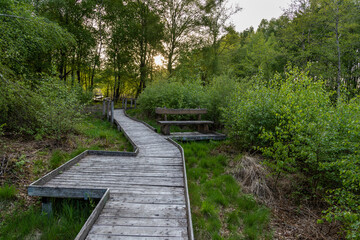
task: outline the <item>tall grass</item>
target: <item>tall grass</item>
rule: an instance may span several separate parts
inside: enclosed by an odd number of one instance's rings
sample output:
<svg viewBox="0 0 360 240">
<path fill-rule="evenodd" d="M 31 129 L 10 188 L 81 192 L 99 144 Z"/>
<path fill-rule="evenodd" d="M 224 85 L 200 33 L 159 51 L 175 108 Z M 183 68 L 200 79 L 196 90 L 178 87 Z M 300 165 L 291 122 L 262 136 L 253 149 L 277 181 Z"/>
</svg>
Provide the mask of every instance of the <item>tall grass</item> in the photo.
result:
<svg viewBox="0 0 360 240">
<path fill-rule="evenodd" d="M 4 222 L 0 227 L 0 239 L 3 240 L 31 239 L 52 240 L 59 240 L 74 239 L 91 213 L 94 207 L 94 204 L 88 201 L 80 200 L 53 200 L 53 214 L 49 216 L 42 214 L 39 207 L 32 207 L 26 211 L 19 210 L 12 214 L 6 215 Z"/>
<path fill-rule="evenodd" d="M 212 154 L 212 150 L 216 149 L 221 143 L 210 142 L 196 143 L 190 143 L 182 144 L 185 152 L 188 181 L 193 223 L 196 239 L 267 239 L 272 237 L 268 225 L 269 223 L 270 213 L 268 209 L 256 203 L 252 196 L 243 194 L 239 185 L 231 175 L 226 174 L 227 166 L 229 160 L 226 156 L 219 154 Z"/>
<path fill-rule="evenodd" d="M 0 187 L 0 201 L 3 200 L 8 200 L 13 199 L 15 198 L 17 193 L 17 189 L 12 185 L 5 184 L 5 185 Z"/>
<path fill-rule="evenodd" d="M 130 142 L 126 139 L 124 135 L 120 132 L 110 123 L 101 119 L 91 116 L 87 116 L 82 123 L 77 124 L 76 129 L 79 134 L 85 138 L 82 142 L 78 141 L 76 149 L 71 152 L 67 152 L 62 150 L 55 150 L 52 154 L 49 160 L 49 168 L 54 169 L 58 167 L 62 164 L 76 156 L 87 149 L 92 150 L 124 151 L 133 151 L 133 148 Z"/>
</svg>

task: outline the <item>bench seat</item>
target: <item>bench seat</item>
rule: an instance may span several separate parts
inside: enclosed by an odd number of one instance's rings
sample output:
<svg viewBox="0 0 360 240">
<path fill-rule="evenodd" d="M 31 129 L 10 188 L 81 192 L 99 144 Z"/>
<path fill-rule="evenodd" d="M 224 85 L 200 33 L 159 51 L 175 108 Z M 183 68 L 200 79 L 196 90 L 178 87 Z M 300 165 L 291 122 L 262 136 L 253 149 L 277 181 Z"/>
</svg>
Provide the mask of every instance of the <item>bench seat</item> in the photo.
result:
<svg viewBox="0 0 360 240">
<path fill-rule="evenodd" d="M 215 122 L 211 121 L 205 121 L 199 120 L 201 121 L 195 120 L 191 120 L 189 121 L 158 121 L 159 124 L 164 125 L 189 125 L 206 124 L 212 124 Z"/>
<path fill-rule="evenodd" d="M 199 133 L 207 133 L 209 132 L 209 128 L 208 126 L 209 124 L 213 124 L 213 121 L 194 120 L 190 121 L 158 121 L 158 122 L 161 126 L 161 132 L 165 135 L 170 135 L 170 126 L 173 125 L 197 125 Z"/>
<path fill-rule="evenodd" d="M 196 125 L 200 133 L 208 133 L 209 129 L 208 125 L 214 123 L 213 121 L 209 121 L 201 120 L 201 115 L 207 113 L 207 109 L 174 109 L 160 108 L 156 108 L 155 111 L 156 114 L 164 115 L 164 121 L 157 121 L 157 123 L 161 125 L 161 132 L 165 135 L 170 135 L 170 126 L 173 125 L 178 125 L 182 126 L 187 125 Z M 197 115 L 198 115 L 198 120 L 192 120 L 178 121 L 180 120 L 168 121 L 167 119 L 167 115 L 190 115 L 188 114 Z"/>
</svg>

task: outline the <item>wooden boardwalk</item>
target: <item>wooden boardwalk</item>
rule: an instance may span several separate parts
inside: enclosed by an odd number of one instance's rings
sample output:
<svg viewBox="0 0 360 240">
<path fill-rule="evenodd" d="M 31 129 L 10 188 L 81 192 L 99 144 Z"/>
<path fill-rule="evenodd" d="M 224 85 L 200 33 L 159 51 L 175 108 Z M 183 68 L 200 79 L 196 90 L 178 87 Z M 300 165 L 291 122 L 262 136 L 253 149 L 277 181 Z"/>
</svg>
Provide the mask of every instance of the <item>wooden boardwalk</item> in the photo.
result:
<svg viewBox="0 0 360 240">
<path fill-rule="evenodd" d="M 115 110 L 114 117 L 116 123 L 138 149 L 134 154 L 98 153 L 90 151 L 56 170 L 29 186 L 28 195 L 48 197 L 102 197 L 102 199 L 79 234 L 77 239 L 132 239 L 136 240 L 145 239 L 193 239 L 186 176 L 182 149 L 144 125 L 125 116 L 123 110 Z"/>
</svg>

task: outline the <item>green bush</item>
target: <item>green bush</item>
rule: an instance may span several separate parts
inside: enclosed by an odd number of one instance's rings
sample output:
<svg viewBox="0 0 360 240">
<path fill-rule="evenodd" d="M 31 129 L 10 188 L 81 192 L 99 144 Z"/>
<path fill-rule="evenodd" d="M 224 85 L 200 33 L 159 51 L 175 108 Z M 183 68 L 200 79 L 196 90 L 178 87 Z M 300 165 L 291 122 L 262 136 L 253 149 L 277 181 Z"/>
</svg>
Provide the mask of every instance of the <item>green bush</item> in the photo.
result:
<svg viewBox="0 0 360 240">
<path fill-rule="evenodd" d="M 209 85 L 203 86 L 199 81 L 189 82 L 187 81 L 183 82 L 179 82 L 175 80 L 161 81 L 147 87 L 143 93 L 139 97 L 139 103 L 140 109 L 148 115 L 154 117 L 156 107 L 176 108 L 207 108 L 208 112 L 206 117 L 208 120 L 212 120 L 219 126 L 221 122 L 221 109 L 227 107 L 233 93 L 237 84 L 235 80 L 225 75 L 213 79 L 213 80 Z M 184 118 L 185 116 L 180 117 Z"/>
<path fill-rule="evenodd" d="M 65 85 L 64 83 L 57 80 L 51 80 L 47 81 L 44 81 L 37 90 L 38 97 L 40 101 L 40 107 L 35 115 L 39 126 L 37 130 L 37 134 L 46 135 L 51 137 L 58 138 L 62 135 L 74 130 L 75 124 L 81 120 L 82 118 L 81 112 L 82 106 L 78 97 L 77 91 Z"/>
<path fill-rule="evenodd" d="M 140 109 L 150 116 L 155 116 L 155 107 L 178 108 L 196 108 L 205 106 L 205 94 L 202 86 L 198 82 L 190 83 L 189 82 L 183 83 L 178 82 L 174 81 L 167 81 L 163 81 L 157 82 L 147 87 L 144 91 L 139 97 L 138 104 L 139 102 Z"/>
<path fill-rule="evenodd" d="M 359 125 L 360 113 L 359 98 L 348 102 L 340 98 L 335 106 L 331 100 L 333 94 L 325 90 L 325 84 L 319 80 L 315 81 L 304 72 L 294 69 L 288 72 L 285 79 L 278 75 L 267 85 L 255 84 L 250 88 L 237 94 L 230 102 L 224 113 L 227 128 L 233 141 L 248 150 L 253 149 L 260 150 L 267 158 L 266 163 L 279 175 L 283 173 L 296 172 L 304 174 L 308 182 L 308 195 L 323 195 L 331 207 L 325 213 L 325 219 L 329 221 L 340 220 L 344 223 L 348 238 L 358 239 L 360 220 L 359 195 L 360 187 L 360 164 L 358 151 L 360 144 L 360 129 Z"/>
<path fill-rule="evenodd" d="M 236 89 L 237 82 L 233 79 L 228 76 L 224 75 L 214 78 L 210 85 L 205 88 L 206 103 L 206 107 L 208 111 L 208 118 L 214 121 L 218 126 L 222 122 L 221 113 L 222 113 L 222 109 L 227 108 L 230 101 Z"/>
<path fill-rule="evenodd" d="M 76 123 L 82 118 L 80 112 L 83 106 L 80 102 L 78 95 L 77 90 L 66 85 L 62 82 L 58 80 L 48 79 L 44 79 L 38 82 L 36 86 L 32 86 L 23 81 L 14 81 L 2 77 L 0 80 L 0 87 L 2 91 L 0 98 L 0 125 L 5 124 L 4 130 L 30 135 L 41 138 L 45 136 L 51 138 L 59 139 L 63 135 L 73 130 Z"/>
</svg>

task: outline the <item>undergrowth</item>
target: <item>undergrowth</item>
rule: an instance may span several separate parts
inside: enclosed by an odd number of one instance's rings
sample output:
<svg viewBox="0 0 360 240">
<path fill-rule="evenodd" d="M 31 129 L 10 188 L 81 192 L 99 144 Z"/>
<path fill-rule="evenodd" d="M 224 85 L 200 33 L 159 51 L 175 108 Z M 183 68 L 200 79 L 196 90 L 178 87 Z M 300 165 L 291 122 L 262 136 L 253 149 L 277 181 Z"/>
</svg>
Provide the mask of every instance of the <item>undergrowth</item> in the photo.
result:
<svg viewBox="0 0 360 240">
<path fill-rule="evenodd" d="M 210 142 L 194 143 L 182 143 L 185 153 L 188 182 L 195 239 L 271 239 L 271 234 L 269 230 L 270 211 L 265 207 L 258 204 L 251 195 L 243 194 L 239 185 L 236 181 L 233 176 L 226 174 L 226 170 L 228 165 L 229 160 L 227 156 L 219 154 L 212 154 L 212 150 L 216 149 L 221 143 Z"/>
<path fill-rule="evenodd" d="M 17 190 L 15 187 L 16 186 L 5 184 L 4 186 L 0 187 L 0 201 L 3 200 L 12 199 L 16 198 Z"/>
<path fill-rule="evenodd" d="M 13 214 L 8 214 L 5 218 L 4 224 L 0 225 L 0 240 L 25 239 L 58 240 L 74 239 L 95 207 L 93 202 L 81 200 L 53 200 L 53 214 L 50 216 L 45 215 L 38 206 L 32 206 L 26 211 L 17 211 Z"/>
<path fill-rule="evenodd" d="M 94 118 L 93 116 L 89 116 L 80 123 L 76 125 L 76 129 L 80 136 L 84 136 L 84 138 L 77 138 L 76 148 L 70 152 L 61 150 L 57 150 L 53 151 L 51 158 L 49 160 L 49 165 L 50 169 L 54 169 L 58 167 L 62 164 L 76 156 L 86 150 L 96 150 L 119 151 L 133 151 L 133 147 L 127 140 L 124 135 L 108 122 L 103 120 L 99 118 Z"/>
<path fill-rule="evenodd" d="M 0 188 L 0 240 L 5 239 L 73 239 L 79 231 L 92 210 L 87 210 L 86 205 L 91 203 L 74 202 L 64 203 L 55 203 L 54 207 L 58 209 L 54 211 L 54 216 L 50 218 L 46 216 L 41 215 L 39 204 L 34 198 L 28 198 L 26 186 L 38 178 L 43 176 L 48 172 L 66 162 L 87 149 L 95 150 L 118 151 L 132 151 L 132 147 L 123 134 L 108 122 L 101 120 L 101 113 L 97 113 L 99 114 L 86 116 L 83 121 L 75 126 L 76 132 L 59 141 L 52 139 L 30 140 L 25 138 L 7 137 L 0 139 L 4 144 L 0 148 L 1 157 L 0 160 L 5 167 L 1 169 Z"/>
</svg>

